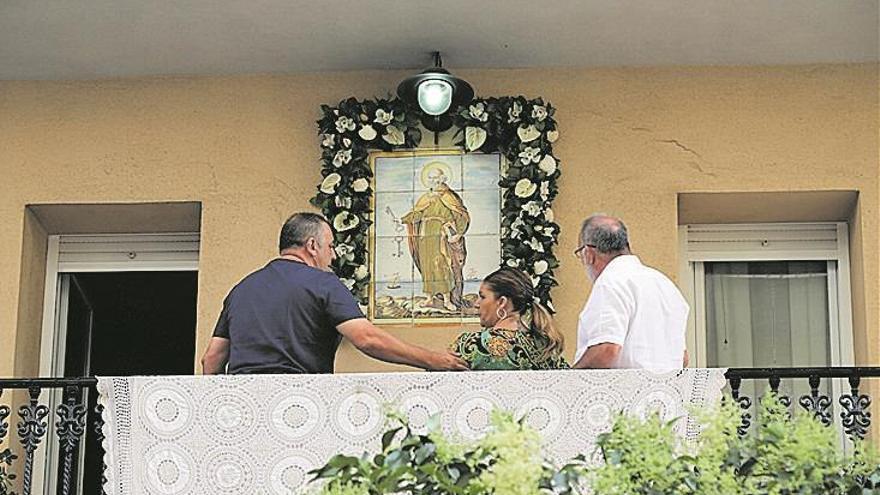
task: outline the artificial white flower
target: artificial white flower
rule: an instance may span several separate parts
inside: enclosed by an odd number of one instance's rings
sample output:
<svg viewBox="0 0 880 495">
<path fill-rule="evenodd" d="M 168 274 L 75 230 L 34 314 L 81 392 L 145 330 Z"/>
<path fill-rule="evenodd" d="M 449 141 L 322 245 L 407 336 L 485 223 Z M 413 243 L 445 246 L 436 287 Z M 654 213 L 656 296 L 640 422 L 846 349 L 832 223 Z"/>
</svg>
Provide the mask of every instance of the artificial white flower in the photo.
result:
<svg viewBox="0 0 880 495">
<path fill-rule="evenodd" d="M 552 175 L 557 169 L 557 162 L 553 156 L 548 154 L 543 157 L 540 161 L 538 165 L 539 169 L 543 171 L 546 175 Z"/>
<path fill-rule="evenodd" d="M 356 192 L 361 193 L 359 192 L 364 192 L 368 189 L 369 185 L 369 181 L 365 178 L 359 178 L 352 182 L 352 189 Z"/>
<path fill-rule="evenodd" d="M 346 278 L 341 278 L 340 280 L 345 286 L 348 290 L 352 290 L 354 286 L 355 282 L 354 280 Z"/>
<path fill-rule="evenodd" d="M 537 163 L 541 160 L 540 155 L 540 149 L 535 147 L 526 147 L 523 151 L 518 154 L 521 162 L 526 165 L 530 163 Z"/>
<path fill-rule="evenodd" d="M 381 125 L 388 125 L 394 118 L 393 110 L 387 112 L 383 109 L 380 108 L 376 110 L 374 122 L 378 123 Z"/>
<path fill-rule="evenodd" d="M 550 192 L 549 191 L 549 182 L 547 181 L 542 181 L 540 185 L 540 195 L 542 199 L 546 201 L 549 197 Z"/>
<path fill-rule="evenodd" d="M 486 142 L 487 134 L 485 130 L 479 127 L 467 126 L 465 132 L 465 143 L 468 151 L 476 151 Z"/>
<path fill-rule="evenodd" d="M 325 148 L 332 148 L 335 144 L 335 139 L 336 135 L 334 134 L 323 134 L 322 137 L 322 141 L 321 146 Z"/>
<path fill-rule="evenodd" d="M 537 217 L 542 211 L 542 205 L 537 201 L 530 201 L 523 206 L 523 210 L 533 217 Z"/>
<path fill-rule="evenodd" d="M 393 145 L 400 145 L 404 144 L 405 140 L 404 133 L 394 125 L 388 125 L 386 128 L 386 134 L 382 135 L 383 140 Z"/>
<path fill-rule="evenodd" d="M 469 106 L 469 113 L 471 117 L 479 121 L 484 122 L 488 121 L 489 114 L 485 110 L 485 105 L 481 102 L 477 103 Z"/>
<path fill-rule="evenodd" d="M 558 139 L 559 135 L 558 131 L 555 129 L 552 130 L 547 132 L 547 138 L 548 142 L 553 143 Z"/>
<path fill-rule="evenodd" d="M 354 120 L 346 116 L 341 116 L 336 120 L 335 125 L 338 133 L 342 133 L 346 131 L 352 131 L 356 128 Z"/>
<path fill-rule="evenodd" d="M 366 265 L 360 265 L 355 269 L 354 274 L 354 276 L 356 280 L 362 280 L 366 278 L 368 274 L 368 269 Z"/>
<path fill-rule="evenodd" d="M 352 262 L 354 259 L 354 247 L 351 245 L 342 243 L 336 246 L 335 249 L 337 256 L 347 262 Z"/>
<path fill-rule="evenodd" d="M 532 109 L 531 117 L 539 121 L 543 121 L 548 115 L 546 107 L 542 106 L 535 105 Z"/>
<path fill-rule="evenodd" d="M 377 134 L 376 130 L 370 125 L 365 125 L 359 130 L 358 135 L 366 141 L 370 141 L 376 138 Z"/>
<path fill-rule="evenodd" d="M 539 277 L 531 277 L 531 280 L 533 287 L 537 288 L 538 284 L 539 285 L 541 278 Z"/>
<path fill-rule="evenodd" d="M 349 209 L 352 205 L 352 200 L 350 197 L 336 196 L 334 200 L 335 205 L 339 208 Z"/>
<path fill-rule="evenodd" d="M 350 162 L 352 155 L 352 149 L 347 149 L 345 150 L 341 150 L 336 153 L 332 161 L 333 165 L 338 168 Z"/>
<path fill-rule="evenodd" d="M 342 139 L 343 147 L 347 148 L 351 147 L 351 143 L 352 143 L 351 139 L 350 139 L 346 137 Z"/>
<path fill-rule="evenodd" d="M 511 237 L 515 239 L 519 239 L 522 234 L 520 228 L 526 224 L 521 217 L 517 216 L 511 224 L 510 229 L 511 233 Z"/>
<path fill-rule="evenodd" d="M 509 259 L 506 261 L 506 265 L 513 268 L 519 268 L 520 264 L 520 260 L 518 259 Z"/>
<path fill-rule="evenodd" d="M 538 187 L 528 178 L 522 178 L 515 184 L 514 192 L 517 197 L 524 198 L 532 196 Z"/>
<path fill-rule="evenodd" d="M 535 238 L 533 237 L 528 241 L 526 241 L 526 244 L 530 246 L 533 250 L 537 252 L 542 253 L 544 252 L 544 248 L 542 243 Z"/>
<path fill-rule="evenodd" d="M 508 110 L 508 123 L 512 123 L 517 121 L 522 111 L 522 106 L 519 102 L 515 101 Z"/>
<path fill-rule="evenodd" d="M 551 237 L 552 238 L 555 232 L 555 230 L 553 226 L 546 226 L 543 230 L 543 235 L 547 237 Z"/>
<path fill-rule="evenodd" d="M 337 186 L 341 180 L 341 176 L 337 173 L 334 172 L 325 177 L 321 184 L 319 188 L 321 192 L 326 194 L 330 194 L 334 193 Z"/>
<path fill-rule="evenodd" d="M 336 232 L 341 232 L 353 229 L 361 222 L 358 216 L 353 214 L 348 211 L 342 211 L 335 216 L 333 220 L 333 225 Z"/>
<path fill-rule="evenodd" d="M 548 207 L 543 213 L 544 213 L 544 217 L 547 222 L 554 222 L 555 217 L 554 213 L 552 209 Z"/>
<path fill-rule="evenodd" d="M 348 254 L 353 252 L 353 247 L 350 245 L 345 243 L 341 243 L 336 245 L 334 249 L 338 257 L 343 257 Z"/>
<path fill-rule="evenodd" d="M 519 126 L 517 129 L 517 134 L 520 139 L 523 143 L 530 142 L 540 137 L 541 132 L 537 130 L 534 125 L 529 125 L 527 126 Z"/>
<path fill-rule="evenodd" d="M 549 267 L 548 261 L 544 260 L 539 260 L 533 263 L 534 274 L 541 275 L 546 272 Z"/>
</svg>

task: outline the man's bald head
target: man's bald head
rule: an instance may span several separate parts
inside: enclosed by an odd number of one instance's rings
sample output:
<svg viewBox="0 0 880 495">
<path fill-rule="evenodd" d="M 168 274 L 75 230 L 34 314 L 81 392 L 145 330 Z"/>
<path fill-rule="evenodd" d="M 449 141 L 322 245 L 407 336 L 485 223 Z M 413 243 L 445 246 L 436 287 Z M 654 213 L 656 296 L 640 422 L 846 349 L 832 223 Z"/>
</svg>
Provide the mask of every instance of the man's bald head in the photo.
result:
<svg viewBox="0 0 880 495">
<path fill-rule="evenodd" d="M 580 235 L 581 244 L 592 247 L 601 254 L 613 256 L 624 254 L 629 254 L 629 243 L 627 229 L 624 223 L 620 219 L 603 214 L 594 214 L 589 217 L 583 222 Z"/>
</svg>

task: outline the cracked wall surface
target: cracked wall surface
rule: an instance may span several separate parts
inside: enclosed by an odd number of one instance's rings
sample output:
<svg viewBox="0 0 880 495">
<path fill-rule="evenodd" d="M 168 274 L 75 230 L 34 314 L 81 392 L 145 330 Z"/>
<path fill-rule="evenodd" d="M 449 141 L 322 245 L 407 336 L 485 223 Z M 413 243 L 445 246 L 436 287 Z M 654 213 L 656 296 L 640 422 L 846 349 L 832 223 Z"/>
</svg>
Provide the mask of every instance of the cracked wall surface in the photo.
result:
<svg viewBox="0 0 880 495">
<path fill-rule="evenodd" d="M 484 96 L 517 95 L 542 96 L 556 105 L 561 137 L 555 148 L 563 171 L 555 210 L 561 226 L 559 287 L 554 291 L 558 325 L 567 337 L 567 357 L 574 353 L 576 318 L 590 289 L 582 270 L 571 255 L 580 221 L 595 210 L 623 216 L 631 229 L 633 248 L 644 261 L 678 278 L 677 193 L 688 192 L 859 190 L 858 243 L 865 254 L 852 270 L 863 290 L 859 360 L 865 364 L 879 364 L 878 251 L 878 78 L 876 65 L 826 65 L 800 67 L 518 70 L 472 70 L 459 72 Z M 21 291 L 25 204 L 66 203 L 197 201 L 202 202 L 202 245 L 199 280 L 197 353 L 203 352 L 228 288 L 273 256 L 280 224 L 290 212 L 310 208 L 307 202 L 319 180 L 319 150 L 315 124 L 321 104 L 352 97 L 386 96 L 408 72 L 360 72 L 278 76 L 163 78 L 60 82 L 0 82 L 0 275 L 0 376 L 12 374 L 17 339 L 33 340 L 33 304 L 19 301 L 36 290 Z M 435 348 L 445 347 L 461 329 L 455 326 L 393 330 L 409 341 Z M 344 345 L 338 356 L 339 371 L 391 370 Z M 25 263 L 25 273 L 35 273 L 34 267 Z"/>
</svg>

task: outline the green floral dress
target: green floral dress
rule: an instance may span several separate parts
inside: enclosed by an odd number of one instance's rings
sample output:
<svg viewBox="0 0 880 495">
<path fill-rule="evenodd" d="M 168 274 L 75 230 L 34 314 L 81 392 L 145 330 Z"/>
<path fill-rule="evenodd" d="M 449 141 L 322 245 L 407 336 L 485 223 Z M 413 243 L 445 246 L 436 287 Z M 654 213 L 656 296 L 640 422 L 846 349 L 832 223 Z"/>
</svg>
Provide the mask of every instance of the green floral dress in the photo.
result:
<svg viewBox="0 0 880 495">
<path fill-rule="evenodd" d="M 546 337 L 530 331 L 489 328 L 485 328 L 480 331 L 462 333 L 450 346 L 451 350 L 458 353 L 469 365 L 471 370 L 534 370 L 567 369 L 571 367 L 560 354 L 543 355 L 543 351 L 549 343 Z"/>
</svg>

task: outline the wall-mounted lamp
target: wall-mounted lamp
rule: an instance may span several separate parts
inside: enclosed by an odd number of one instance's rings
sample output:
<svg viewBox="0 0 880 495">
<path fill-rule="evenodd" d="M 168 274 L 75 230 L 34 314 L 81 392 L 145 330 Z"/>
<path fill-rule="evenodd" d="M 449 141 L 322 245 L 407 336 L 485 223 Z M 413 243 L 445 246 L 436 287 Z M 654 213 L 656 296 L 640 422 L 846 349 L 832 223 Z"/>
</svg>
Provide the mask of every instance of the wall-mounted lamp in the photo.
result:
<svg viewBox="0 0 880 495">
<path fill-rule="evenodd" d="M 472 100 L 474 93 L 473 87 L 465 81 L 452 75 L 442 67 L 442 60 L 439 52 L 434 52 L 434 67 L 429 68 L 416 75 L 404 79 L 397 88 L 398 97 L 406 103 L 420 108 L 424 114 L 421 122 L 427 129 L 437 133 L 449 129 L 452 125 L 452 117 L 448 113 L 450 109 L 454 109 Z"/>
</svg>

